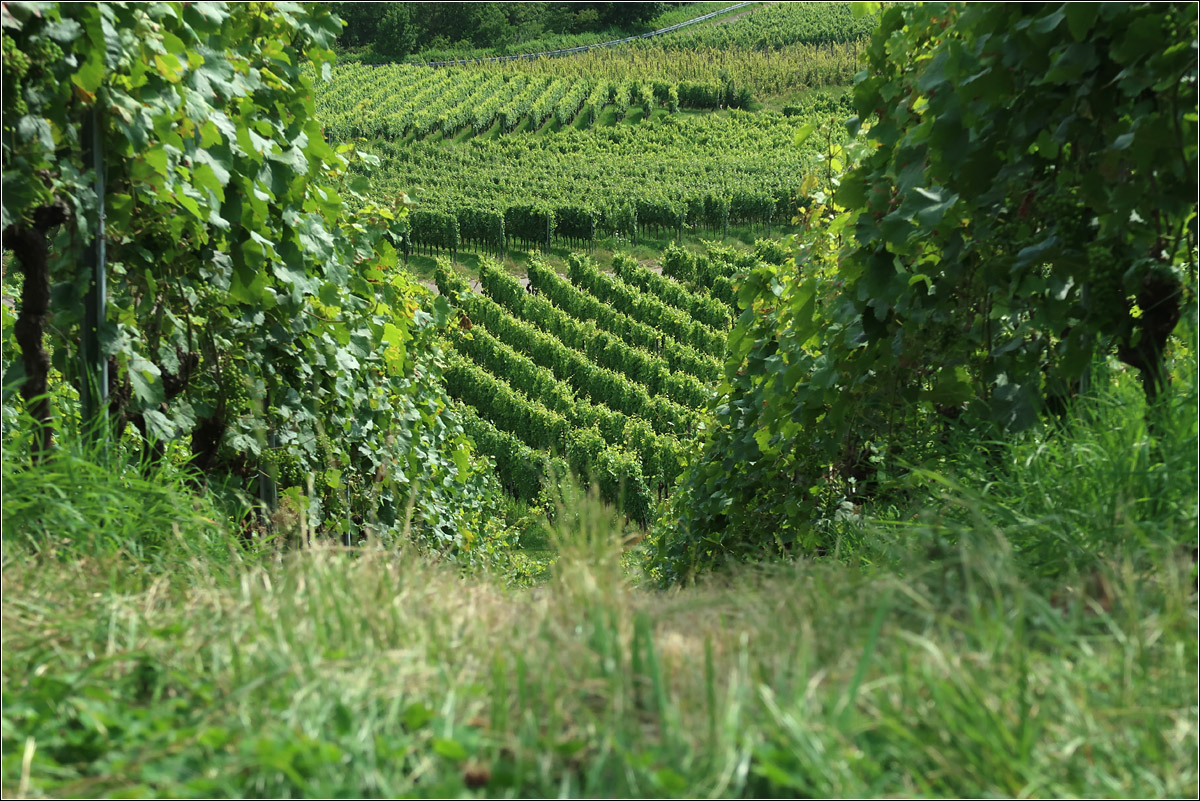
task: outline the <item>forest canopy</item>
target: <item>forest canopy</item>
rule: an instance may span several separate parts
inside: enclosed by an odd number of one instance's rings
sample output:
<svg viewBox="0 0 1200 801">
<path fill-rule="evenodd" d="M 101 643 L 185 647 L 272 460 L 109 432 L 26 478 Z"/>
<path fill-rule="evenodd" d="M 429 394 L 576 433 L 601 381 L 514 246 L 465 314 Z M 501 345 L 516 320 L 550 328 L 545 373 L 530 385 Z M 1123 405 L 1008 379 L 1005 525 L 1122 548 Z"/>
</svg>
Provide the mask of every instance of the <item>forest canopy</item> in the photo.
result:
<svg viewBox="0 0 1200 801">
<path fill-rule="evenodd" d="M 640 3 L 592 2 L 573 3 L 431 2 L 402 3 L 342 2 L 333 4 L 335 13 L 345 21 L 345 28 L 337 41 L 341 49 L 370 49 L 375 55 L 391 59 L 400 59 L 425 49 L 464 45 L 479 47 L 499 47 L 529 41 L 548 33 L 563 34 L 591 33 L 610 28 L 625 28 L 643 24 L 672 4 L 658 2 Z"/>
</svg>

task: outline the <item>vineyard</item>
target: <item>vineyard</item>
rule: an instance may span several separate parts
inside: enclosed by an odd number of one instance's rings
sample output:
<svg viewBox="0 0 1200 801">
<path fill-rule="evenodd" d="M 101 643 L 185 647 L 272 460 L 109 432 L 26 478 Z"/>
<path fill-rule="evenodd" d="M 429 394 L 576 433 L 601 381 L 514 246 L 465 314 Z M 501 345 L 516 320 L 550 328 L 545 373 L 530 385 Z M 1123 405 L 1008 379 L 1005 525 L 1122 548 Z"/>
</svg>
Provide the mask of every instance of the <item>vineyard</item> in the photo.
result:
<svg viewBox="0 0 1200 801">
<path fill-rule="evenodd" d="M 478 292 L 444 260 L 436 271 L 437 288 L 456 306 L 458 320 L 446 342 L 452 353 L 446 375 L 448 392 L 460 404 L 468 430 L 482 452 L 493 458 L 503 486 L 518 499 L 537 503 L 569 470 L 596 480 L 604 497 L 642 525 L 679 478 L 699 429 L 700 414 L 710 401 L 723 357 L 725 337 L 735 312 L 728 294 L 717 298 L 684 277 L 702 275 L 728 280 L 755 260 L 715 245 L 699 260 L 674 247 L 663 254 L 663 268 L 679 277 L 670 277 L 619 254 L 612 275 L 602 272 L 584 255 L 572 255 L 566 278 L 535 259 L 528 267 L 528 286 L 485 259 L 480 266 Z"/>
<path fill-rule="evenodd" d="M 854 15 L 849 3 L 791 2 L 757 9 L 737 20 L 736 24 L 720 24 L 687 28 L 667 37 L 640 44 L 644 47 L 659 47 L 669 50 L 692 50 L 698 48 L 716 48 L 732 50 L 781 50 L 797 45 L 832 45 L 858 41 L 867 38 L 877 25 L 877 16 L 870 14 Z"/>
<path fill-rule="evenodd" d="M 697 68 L 687 69 L 688 59 L 673 58 L 674 72 L 657 74 L 650 64 L 662 63 L 655 54 L 634 50 L 585 63 L 583 58 L 518 63 L 507 67 L 450 67 L 341 65 L 333 70 L 329 82 L 318 82 L 317 106 L 323 124 L 332 138 L 426 139 L 432 136 L 452 138 L 463 133 L 503 135 L 519 130 L 536 131 L 552 121 L 558 129 L 571 125 L 581 129 L 620 122 L 633 115 L 648 121 L 656 109 L 672 113 L 685 109 L 748 108 L 763 82 L 743 82 L 733 77 L 719 55 L 737 51 L 720 50 L 715 53 L 688 51 Z M 809 64 L 804 74 L 789 82 L 770 62 L 770 53 L 763 53 L 758 70 L 773 77 L 767 88 L 774 95 L 792 88 L 813 89 L 847 84 L 852 74 L 852 64 L 837 68 Z"/>
<path fill-rule="evenodd" d="M 3 53 L 0 455 L 3 648 L 0 783 L 5 798 L 971 798 L 1198 797 L 1198 498 L 1198 26 L 1195 3 L 74 3 L 2 2 Z"/>
<path fill-rule="evenodd" d="M 328 134 L 334 139 L 452 137 L 462 132 L 508 134 L 520 128 L 535 131 L 551 120 L 558 126 L 593 127 L 607 109 L 617 123 L 638 110 L 646 120 L 653 110 L 744 108 L 763 98 L 817 88 L 847 85 L 852 79 L 861 38 L 871 27 L 870 18 L 853 19 L 847 4 L 796 3 L 761 8 L 734 25 L 702 26 L 612 49 L 591 50 L 564 58 L 547 58 L 435 68 L 421 64 L 371 65 L 348 63 L 334 67 L 326 80 L 315 80 L 317 109 Z"/>
<path fill-rule="evenodd" d="M 675 244 L 660 253 L 653 270 L 618 252 L 608 273 L 579 252 L 569 257 L 563 275 L 535 255 L 519 280 L 495 263 L 513 248 L 536 252 L 557 248 L 591 251 L 600 239 L 633 244 L 645 237 L 722 239 L 733 225 L 762 235 L 785 229 L 804 202 L 803 179 L 846 138 L 840 121 L 852 113 L 847 92 L 861 38 L 873 23 L 851 16 L 848 5 L 782 4 L 756 9 L 729 26 L 700 25 L 624 46 L 552 58 L 450 66 L 344 64 L 334 68 L 328 81 L 315 80 L 317 114 L 328 136 L 354 144 L 376 166 L 362 169 L 373 197 L 411 199 L 402 251 L 439 257 L 434 283 L 457 308 L 458 325 L 447 338 L 446 386 L 475 445 L 495 462 L 501 482 L 513 497 L 546 508 L 548 492 L 569 472 L 596 479 L 604 497 L 642 526 L 680 478 L 720 374 L 727 334 L 737 316 L 735 276 L 763 263 L 783 261 L 782 249 L 764 240 L 752 254 L 708 243 L 699 258 Z M 481 254 L 475 292 L 453 264 L 467 250 Z M 791 97 L 784 111 L 748 111 L 760 98 Z"/>
<path fill-rule="evenodd" d="M 450 147 L 430 142 L 403 143 L 380 140 L 360 146 L 381 158 L 381 165 L 368 173 L 374 194 L 387 197 L 404 193 L 418 201 L 410 220 L 411 244 L 416 250 L 452 253 L 462 248 L 500 253 L 508 244 L 545 248 L 560 242 L 575 247 L 591 244 L 596 238 L 616 236 L 632 242 L 647 232 L 680 238 L 686 231 L 721 237 L 731 225 L 751 226 L 761 231 L 792 221 L 802 178 L 828 140 L 814 135 L 799 148 L 794 141 L 810 120 L 833 119 L 836 111 L 790 117 L 773 112 L 678 119 L 668 118 L 657 124 L 583 131 L 568 129 L 546 137 L 513 136 Z M 832 126 L 828 129 L 836 142 L 844 132 Z M 834 98 L 826 108 L 834 110 L 839 102 Z"/>
</svg>

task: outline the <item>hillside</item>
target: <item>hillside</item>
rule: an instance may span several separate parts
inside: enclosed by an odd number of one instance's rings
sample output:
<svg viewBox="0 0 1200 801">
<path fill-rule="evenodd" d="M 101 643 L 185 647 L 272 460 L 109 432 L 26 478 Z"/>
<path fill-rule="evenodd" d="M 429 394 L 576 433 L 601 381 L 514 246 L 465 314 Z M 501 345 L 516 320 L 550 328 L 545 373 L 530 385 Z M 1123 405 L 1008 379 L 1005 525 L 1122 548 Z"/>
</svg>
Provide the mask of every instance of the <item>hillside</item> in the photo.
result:
<svg viewBox="0 0 1200 801">
<path fill-rule="evenodd" d="M 3 269 L 0 278 L 3 659 L 0 782 L 5 797 L 1195 797 L 1200 783 L 1198 597 L 1197 18 L 1181 4 L 750 4 L 680 28 L 732 3 L 88 4 L 3 3 Z"/>
</svg>

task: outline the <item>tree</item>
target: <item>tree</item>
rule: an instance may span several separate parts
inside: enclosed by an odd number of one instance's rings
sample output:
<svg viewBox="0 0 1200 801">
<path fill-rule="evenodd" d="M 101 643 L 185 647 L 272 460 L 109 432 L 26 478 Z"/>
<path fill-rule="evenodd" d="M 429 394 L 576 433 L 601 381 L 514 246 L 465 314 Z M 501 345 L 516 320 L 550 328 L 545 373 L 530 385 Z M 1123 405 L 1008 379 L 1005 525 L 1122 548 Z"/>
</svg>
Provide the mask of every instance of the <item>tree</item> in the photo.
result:
<svg viewBox="0 0 1200 801">
<path fill-rule="evenodd" d="M 1165 386 L 1164 351 L 1184 308 L 1194 309 L 1196 254 L 1197 27 L 1194 9 L 1173 5 L 1087 4 L 935 4 L 891 7 L 882 14 L 853 93 L 859 115 L 848 123 L 860 140 L 843 149 L 830 139 L 823 188 L 811 180 L 799 219 L 805 227 L 791 265 L 759 267 L 743 277 L 738 296 L 744 310 L 729 339 L 730 355 L 703 456 L 693 467 L 657 537 L 657 564 L 666 578 L 680 578 L 730 558 L 754 558 L 788 549 L 819 553 L 824 545 L 815 522 L 841 494 L 871 481 L 872 460 L 904 445 L 917 453 L 943 419 L 958 417 L 1010 431 L 1025 427 L 1083 390 L 1095 360 L 1113 354 L 1139 370 L 1150 402 Z M 859 159 L 845 175 L 841 162 Z"/>
</svg>

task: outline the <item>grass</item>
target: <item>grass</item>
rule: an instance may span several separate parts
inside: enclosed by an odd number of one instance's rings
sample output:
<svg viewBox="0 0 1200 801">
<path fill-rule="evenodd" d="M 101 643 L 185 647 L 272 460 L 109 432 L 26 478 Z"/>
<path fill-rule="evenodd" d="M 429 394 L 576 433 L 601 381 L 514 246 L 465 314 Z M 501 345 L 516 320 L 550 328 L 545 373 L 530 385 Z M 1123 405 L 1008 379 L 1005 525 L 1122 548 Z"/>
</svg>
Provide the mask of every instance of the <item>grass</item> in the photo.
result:
<svg viewBox="0 0 1200 801">
<path fill-rule="evenodd" d="M 1080 605 L 1062 610 L 1022 584 L 1002 546 L 980 541 L 903 579 L 828 564 L 747 570 L 688 591 L 664 594 L 638 591 L 624 579 L 602 510 L 593 504 L 562 537 L 556 574 L 545 587 L 519 592 L 402 554 L 309 551 L 227 573 L 208 573 L 203 562 L 150 582 L 132 563 L 114 558 L 61 562 L 5 552 L 5 677 L 5 789 L 20 795 L 437 796 L 463 794 L 690 796 L 985 795 L 1186 795 L 1195 789 L 1195 608 L 1184 576 L 1164 575 L 1148 581 L 1113 570 L 1114 611 Z"/>
<path fill-rule="evenodd" d="M 96 447 L 66 423 L 55 458 L 33 470 L 26 467 L 27 434 L 8 428 L 3 460 L 3 703 L 0 784 L 6 797 L 145 796 L 289 797 L 504 796 L 1194 796 L 1200 787 L 1196 547 L 1198 430 L 1195 359 L 1181 340 L 1173 356 L 1174 388 L 1157 408 L 1147 409 L 1134 377 L 1112 363 L 1095 373 L 1101 391 L 1079 400 L 1067 416 L 1005 441 L 982 442 L 978 431 L 948 429 L 940 458 L 916 465 L 886 487 L 893 506 L 842 520 L 838 558 L 732 569 L 686 588 L 648 590 L 637 573 L 637 551 L 606 506 L 569 488 L 551 529 L 531 533 L 507 574 L 470 573 L 412 550 L 300 548 L 243 541 L 225 521 L 245 513 L 244 500 L 213 487 L 201 495 L 173 458 L 153 463 Z M 543 570 L 534 587 L 512 585 Z"/>
<path fill-rule="evenodd" d="M 1195 392 L 1180 392 L 1160 423 L 1177 442 L 1147 440 L 1136 395 L 1119 375 L 1117 387 L 1067 422 L 1011 443 L 986 469 L 1006 480 L 984 487 L 981 462 L 963 453 L 955 479 L 928 469 L 923 475 L 926 509 L 902 525 L 866 520 L 845 559 L 734 569 L 688 588 L 659 593 L 640 586 L 616 521 L 594 498 L 576 497 L 560 510 L 548 542 L 558 553 L 545 582 L 524 590 L 408 551 L 313 549 L 249 551 L 209 522 L 218 511 L 195 507 L 178 474 L 85 470 L 64 459 L 40 474 L 16 472 L 5 457 L 3 788 L 6 796 L 396 797 L 415 796 L 1188 796 L 1198 791 L 1196 578 L 1190 561 L 1163 557 L 1195 534 Z"/>
</svg>

